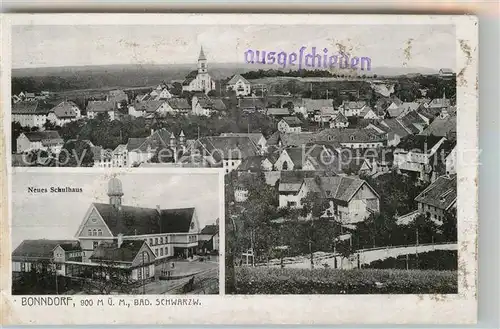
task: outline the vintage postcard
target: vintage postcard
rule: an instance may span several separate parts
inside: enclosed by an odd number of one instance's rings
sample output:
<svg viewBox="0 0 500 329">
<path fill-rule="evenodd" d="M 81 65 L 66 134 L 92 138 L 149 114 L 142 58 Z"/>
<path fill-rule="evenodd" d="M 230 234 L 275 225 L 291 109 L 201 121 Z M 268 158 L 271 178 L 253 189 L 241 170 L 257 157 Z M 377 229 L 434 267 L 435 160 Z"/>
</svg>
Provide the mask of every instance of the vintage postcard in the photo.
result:
<svg viewBox="0 0 500 329">
<path fill-rule="evenodd" d="M 5 149 L 1 232 L 1 322 L 7 324 L 248 324 L 475 323 L 477 317 L 478 133 L 478 51 L 477 18 L 468 16 L 217 14 L 110 14 L 9 15 L 3 21 L 2 84 Z"/>
</svg>

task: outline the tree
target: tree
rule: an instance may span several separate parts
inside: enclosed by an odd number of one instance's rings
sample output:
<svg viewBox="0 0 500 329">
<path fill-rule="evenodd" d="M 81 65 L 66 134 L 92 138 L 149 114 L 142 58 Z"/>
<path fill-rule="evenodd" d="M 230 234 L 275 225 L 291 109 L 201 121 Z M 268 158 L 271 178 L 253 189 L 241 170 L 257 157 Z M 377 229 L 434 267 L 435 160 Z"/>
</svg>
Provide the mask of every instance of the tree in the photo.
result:
<svg viewBox="0 0 500 329">
<path fill-rule="evenodd" d="M 170 90 L 171 94 L 176 95 L 181 95 L 182 91 L 182 84 L 178 82 L 174 82 L 172 85 L 172 89 Z"/>
<path fill-rule="evenodd" d="M 98 261 L 97 266 L 93 266 L 86 274 L 88 277 L 84 280 L 83 289 L 86 294 L 108 295 L 114 292 L 117 292 L 121 294 L 130 294 L 138 292 L 138 284 L 142 283 L 131 279 L 131 270 L 120 268 L 118 264 L 114 264 L 110 262 Z"/>
<path fill-rule="evenodd" d="M 456 209 L 455 209 L 450 212 L 446 212 L 444 216 L 443 224 L 442 224 L 441 228 L 444 239 L 448 242 L 456 242 L 457 240 L 457 226 Z"/>
<path fill-rule="evenodd" d="M 88 143 L 88 142 L 81 140 L 73 140 L 67 142 L 63 147 L 60 153 L 59 152 L 58 162 L 61 166 L 66 167 L 92 167 L 94 164 L 94 155 L 92 149 Z"/>
</svg>

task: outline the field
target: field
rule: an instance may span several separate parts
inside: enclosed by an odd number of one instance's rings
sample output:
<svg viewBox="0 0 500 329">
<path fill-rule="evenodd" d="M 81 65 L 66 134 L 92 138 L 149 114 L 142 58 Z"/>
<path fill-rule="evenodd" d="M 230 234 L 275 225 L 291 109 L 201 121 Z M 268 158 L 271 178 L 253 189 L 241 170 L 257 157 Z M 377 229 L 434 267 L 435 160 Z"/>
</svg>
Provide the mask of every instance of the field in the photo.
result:
<svg viewBox="0 0 500 329">
<path fill-rule="evenodd" d="M 383 269 L 360 269 L 350 270 L 328 269 L 317 269 L 311 270 L 307 269 L 242 267 L 235 268 L 236 276 L 236 289 L 226 288 L 226 293 L 239 294 L 450 294 L 457 293 L 457 287 L 458 279 L 456 271 L 409 270 Z"/>
</svg>

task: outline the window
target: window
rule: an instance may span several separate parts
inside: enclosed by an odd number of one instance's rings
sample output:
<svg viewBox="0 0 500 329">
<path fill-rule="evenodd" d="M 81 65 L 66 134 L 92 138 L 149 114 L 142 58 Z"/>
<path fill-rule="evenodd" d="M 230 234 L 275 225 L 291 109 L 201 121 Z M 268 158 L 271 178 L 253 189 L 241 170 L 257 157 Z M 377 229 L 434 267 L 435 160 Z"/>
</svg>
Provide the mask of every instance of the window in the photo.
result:
<svg viewBox="0 0 500 329">
<path fill-rule="evenodd" d="M 26 267 L 26 263 L 22 262 L 20 264 L 21 271 L 25 271 Z"/>
<path fill-rule="evenodd" d="M 92 236 L 92 230 L 90 229 L 88 229 L 88 235 L 91 236 Z"/>
<path fill-rule="evenodd" d="M 284 163 L 283 161 L 282 170 L 288 170 L 288 162 L 285 161 Z"/>
<path fill-rule="evenodd" d="M 149 277 L 149 272 L 150 274 L 149 267 L 150 266 L 146 266 L 145 269 L 145 276 L 146 278 Z"/>
<path fill-rule="evenodd" d="M 98 229 L 97 233 L 98 231 L 98 236 L 102 236 L 102 232 L 103 233 L 101 229 Z"/>
<path fill-rule="evenodd" d="M 153 245 L 153 240 L 151 237 L 149 240 L 149 244 L 152 245 Z"/>
<path fill-rule="evenodd" d="M 136 271 L 138 271 L 138 280 L 141 280 L 142 278 L 142 276 L 143 268 L 140 268 Z"/>
<path fill-rule="evenodd" d="M 156 237 L 155 240 L 155 245 L 159 244 L 158 243 L 158 237 Z"/>
<path fill-rule="evenodd" d="M 190 227 L 192 229 L 194 229 L 195 225 L 195 223 L 193 222 L 191 222 Z"/>
<path fill-rule="evenodd" d="M 61 270 L 62 269 L 62 265 L 60 263 L 56 263 L 56 270 Z"/>
<path fill-rule="evenodd" d="M 163 248 L 160 248 L 160 256 L 163 256 L 164 252 Z"/>
<path fill-rule="evenodd" d="M 354 141 L 354 136 L 350 136 L 350 140 L 353 141 Z"/>
<path fill-rule="evenodd" d="M 163 244 L 164 242 L 163 237 L 160 237 L 160 244 Z"/>
<path fill-rule="evenodd" d="M 165 247 L 165 255 L 168 255 L 168 247 Z"/>
<path fill-rule="evenodd" d="M 97 230 L 95 229 L 93 229 L 93 236 L 97 236 Z"/>
<path fill-rule="evenodd" d="M 158 248 L 156 248 L 155 251 L 155 256 L 158 256 Z"/>
</svg>

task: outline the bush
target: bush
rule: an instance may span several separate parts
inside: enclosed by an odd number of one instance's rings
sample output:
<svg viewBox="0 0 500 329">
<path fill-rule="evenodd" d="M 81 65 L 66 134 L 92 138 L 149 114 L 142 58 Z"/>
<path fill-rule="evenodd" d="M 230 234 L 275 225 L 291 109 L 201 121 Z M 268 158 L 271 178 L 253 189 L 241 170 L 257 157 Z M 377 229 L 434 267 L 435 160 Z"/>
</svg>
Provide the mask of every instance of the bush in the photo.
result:
<svg viewBox="0 0 500 329">
<path fill-rule="evenodd" d="M 418 254 L 418 259 L 415 254 L 408 254 L 408 269 L 434 270 L 449 270 L 456 271 L 458 267 L 458 252 L 455 250 L 438 250 Z M 382 260 L 377 260 L 364 266 L 364 268 L 385 269 L 391 268 L 396 269 L 406 269 L 406 255 L 401 255 L 396 258 L 392 257 Z"/>
<path fill-rule="evenodd" d="M 236 271 L 236 290 L 226 292 L 236 294 L 417 294 L 444 294 L 457 293 L 457 284 L 458 279 L 456 271 L 387 270 L 369 269 L 344 270 L 324 268 L 312 269 L 277 268 L 238 267 Z"/>
</svg>

